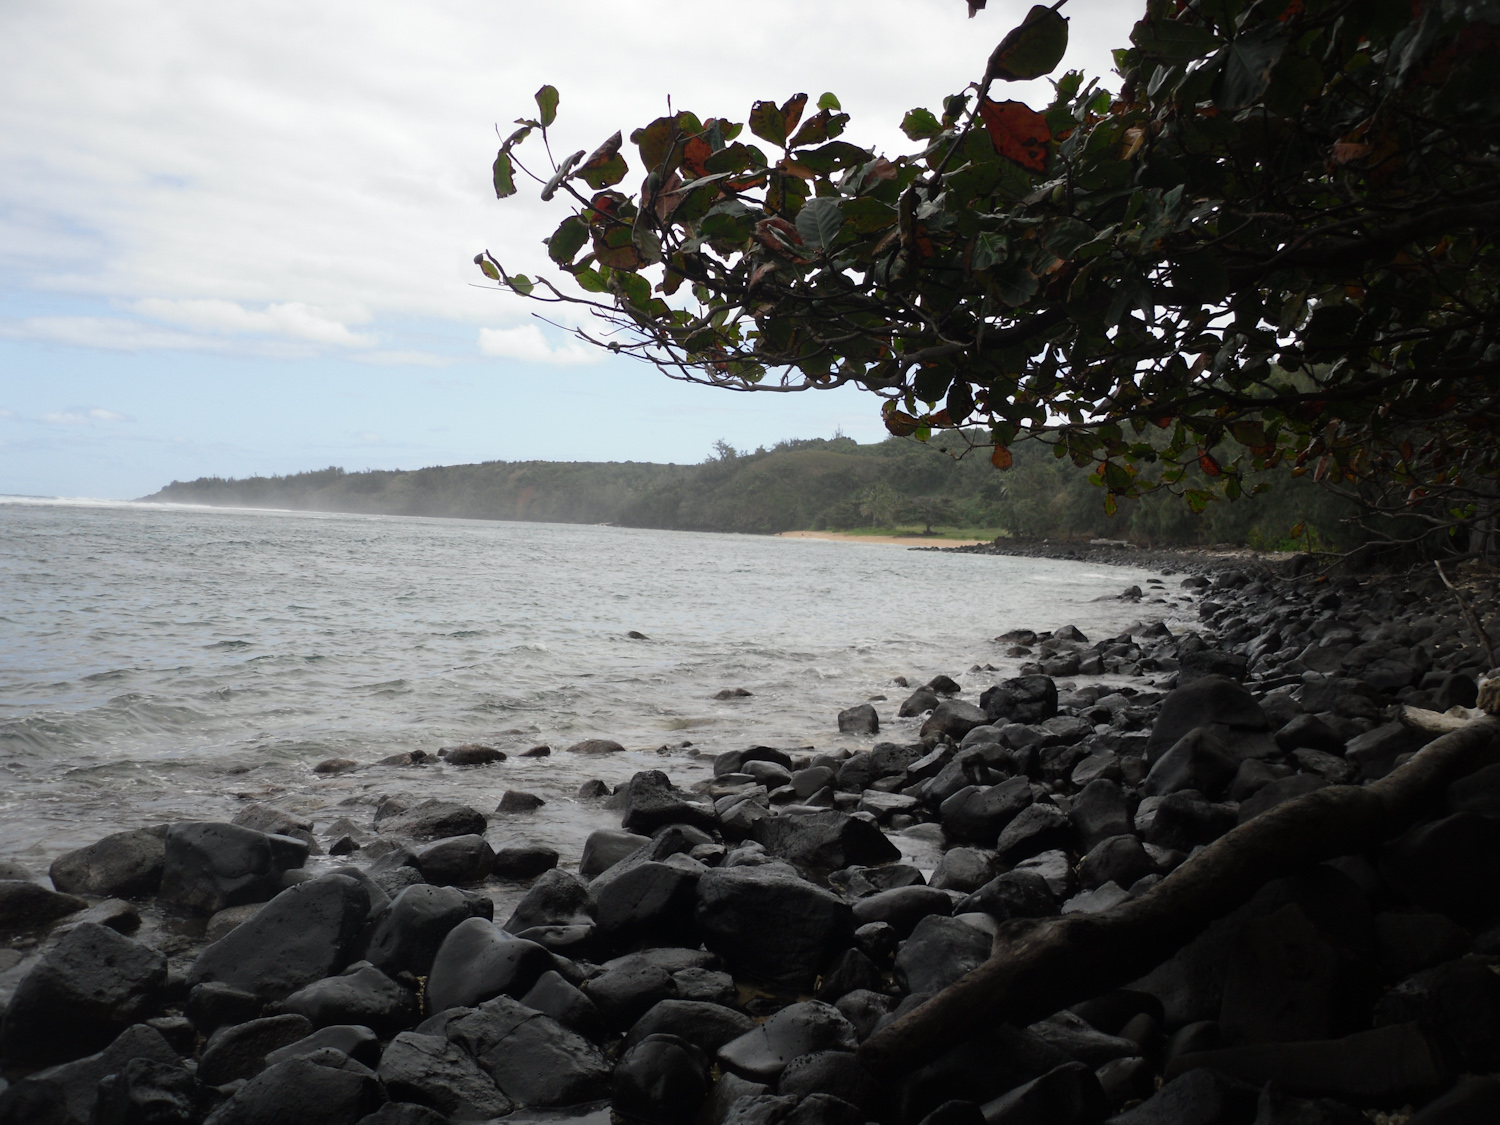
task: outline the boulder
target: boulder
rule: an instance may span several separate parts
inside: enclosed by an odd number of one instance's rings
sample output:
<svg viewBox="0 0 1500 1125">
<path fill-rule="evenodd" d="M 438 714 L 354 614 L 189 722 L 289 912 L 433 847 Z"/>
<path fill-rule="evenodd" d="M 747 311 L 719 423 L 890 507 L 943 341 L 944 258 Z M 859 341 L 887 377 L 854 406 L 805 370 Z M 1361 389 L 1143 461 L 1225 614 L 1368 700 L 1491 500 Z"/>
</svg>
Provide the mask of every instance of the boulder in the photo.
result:
<svg viewBox="0 0 1500 1125">
<path fill-rule="evenodd" d="M 1165 697 L 1147 742 L 1147 755 L 1153 763 L 1191 730 L 1198 727 L 1208 727 L 1235 753 L 1237 744 L 1244 736 L 1268 732 L 1271 724 L 1250 692 L 1234 680 L 1221 675 L 1208 675 L 1173 689 Z"/>
<path fill-rule="evenodd" d="M 164 995 L 167 977 L 166 959 L 159 952 L 96 923 L 80 923 L 72 928 L 36 962 L 16 988 L 0 1022 L 0 1052 L 8 1061 L 41 1064 L 79 1058 L 108 1045 L 126 1028 L 153 1014 Z"/>
<path fill-rule="evenodd" d="M 1080 881 L 1085 888 L 1093 890 L 1111 881 L 1121 887 L 1129 887 L 1139 880 L 1158 871 L 1155 862 L 1146 852 L 1139 839 L 1129 833 L 1106 838 L 1095 846 L 1083 857 L 1078 870 Z"/>
<path fill-rule="evenodd" d="M 934 871 L 930 885 L 938 889 L 958 891 L 967 894 L 977 890 L 996 875 L 996 859 L 992 853 L 977 848 L 955 847 L 945 852 Z"/>
<path fill-rule="evenodd" d="M 164 904 L 187 911 L 208 915 L 231 906 L 268 901 L 282 888 L 282 871 L 303 866 L 308 850 L 305 842 L 288 837 L 274 836 L 232 824 L 213 822 L 189 822 L 172 825 L 165 838 L 159 897 Z"/>
<path fill-rule="evenodd" d="M 1500 821 L 1463 811 L 1430 823 L 1416 825 L 1386 846 L 1380 862 L 1380 873 L 1394 889 L 1412 902 L 1470 924 L 1486 923 L 1500 914 Z"/>
<path fill-rule="evenodd" d="M 700 871 L 677 863 L 647 861 L 616 874 L 606 873 L 592 886 L 598 930 L 604 940 L 618 947 L 629 947 L 640 943 L 694 946 L 698 944 L 695 916 Z"/>
<path fill-rule="evenodd" d="M 716 1053 L 722 1045 L 752 1031 L 755 1025 L 749 1017 L 731 1008 L 720 1004 L 680 999 L 664 999 L 653 1006 L 631 1026 L 626 1037 L 626 1046 L 632 1046 L 650 1036 L 660 1034 L 674 1035 L 693 1043 L 711 1054 Z"/>
<path fill-rule="evenodd" d="M 405 836 L 420 840 L 429 840 L 468 835 L 483 835 L 487 827 L 487 818 L 475 809 L 455 802 L 432 798 L 421 802 L 412 808 L 387 811 L 383 817 L 380 810 L 376 813 L 375 826 L 382 834 Z"/>
<path fill-rule="evenodd" d="M 536 927 L 566 925 L 590 925 L 594 919 L 594 902 L 588 887 L 572 873 L 559 869 L 551 869 L 538 878 L 517 905 L 504 928 L 513 935 Z"/>
<path fill-rule="evenodd" d="M 495 857 L 491 871 L 497 878 L 522 879 L 533 878 L 557 866 L 560 855 L 555 849 L 541 844 L 518 843 L 503 845 L 495 850 Z"/>
<path fill-rule="evenodd" d="M 677 998 L 677 988 L 672 976 L 661 966 L 642 959 L 625 958 L 586 983 L 585 994 L 597 1008 L 607 1027 L 614 1032 L 625 1032 L 649 1010 L 663 1001 Z"/>
<path fill-rule="evenodd" d="M 375 1072 L 338 1051 L 326 1048 L 311 1055 L 292 1059 L 272 1066 L 252 1078 L 206 1120 L 205 1125 L 263 1125 L 270 1122 L 317 1122 L 321 1125 L 355 1125 L 386 1100 Z"/>
<path fill-rule="evenodd" d="M 246 1022 L 221 1027 L 210 1036 L 200 1055 L 198 1073 L 200 1080 L 211 1086 L 220 1086 L 233 1081 L 251 1078 L 266 1067 L 268 1054 L 304 1039 L 314 1030 L 312 1023 L 303 1015 L 290 1013 L 254 1019 Z"/>
<path fill-rule="evenodd" d="M 1259 788 L 1254 794 L 1241 802 L 1237 815 L 1237 823 L 1244 823 L 1279 805 L 1327 786 L 1329 781 L 1317 774 L 1299 773 L 1273 781 Z"/>
<path fill-rule="evenodd" d="M 1006 862 L 1015 863 L 1046 851 L 1070 847 L 1075 842 L 1072 822 L 1062 810 L 1051 804 L 1031 804 L 1020 812 L 1001 833 L 996 845 L 997 855 Z"/>
<path fill-rule="evenodd" d="M 925 745 L 934 745 L 940 735 L 957 742 L 975 728 L 989 724 L 991 720 L 987 712 L 971 703 L 960 700 L 950 699 L 938 704 L 921 728 L 919 735 Z"/>
<path fill-rule="evenodd" d="M 454 927 L 445 937 L 435 956 L 426 986 L 428 1011 L 439 1012 L 452 1008 L 474 1006 L 499 995 L 521 995 L 533 988 L 541 974 L 553 968 L 551 955 L 541 945 L 516 938 L 482 918 L 470 918 Z"/>
<path fill-rule="evenodd" d="M 1500 762 L 1479 770 L 1450 784 L 1447 792 L 1449 809 L 1453 812 L 1469 812 L 1490 817 L 1500 817 Z"/>
<path fill-rule="evenodd" d="M 294 1058 L 306 1056 L 325 1048 L 332 1048 L 368 1066 L 377 1066 L 381 1055 L 380 1039 L 367 1027 L 356 1025 L 331 1025 L 315 1031 L 288 1045 L 269 1052 L 266 1056 L 266 1065 L 273 1065 Z"/>
<path fill-rule="evenodd" d="M 608 1093 L 610 1065 L 598 1047 L 550 1018 L 502 995 L 447 1023 L 446 1036 L 473 1056 L 511 1100 L 523 1106 L 545 1108 L 575 1104 L 603 1097 Z"/>
<path fill-rule="evenodd" d="M 980 912 L 1002 921 L 1013 917 L 1045 917 L 1057 913 L 1058 901 L 1043 876 L 1034 871 L 1018 869 L 997 876 L 955 907 L 955 913 Z"/>
<path fill-rule="evenodd" d="M 710 1087 L 709 1061 L 700 1047 L 674 1035 L 653 1034 L 628 1047 L 615 1068 L 612 1081 L 611 1109 L 622 1120 L 662 1125 L 693 1125 Z"/>
<path fill-rule="evenodd" d="M 782 1009 L 759 1026 L 722 1046 L 717 1055 L 720 1065 L 742 1076 L 773 1084 L 793 1059 L 816 1051 L 833 1050 L 854 1051 L 858 1045 L 853 1027 L 834 1006 L 816 1001 L 805 1001 Z"/>
<path fill-rule="evenodd" d="M 565 1027 L 596 1043 L 605 1039 L 606 1029 L 598 1009 L 591 1000 L 554 970 L 548 970 L 539 977 L 536 984 L 521 997 L 521 1003 L 556 1020 Z"/>
<path fill-rule="evenodd" d="M 885 890 L 863 898 L 854 904 L 852 909 L 854 924 L 859 927 L 876 921 L 890 924 L 900 939 L 907 938 L 922 919 L 931 915 L 948 915 L 952 913 L 953 899 L 947 892 L 929 886 L 913 885 Z"/>
<path fill-rule="evenodd" d="M 89 909 L 86 901 L 73 895 L 50 890 L 37 883 L 17 880 L 0 880 L 0 931 L 38 930 L 59 919 Z"/>
<path fill-rule="evenodd" d="M 754 823 L 751 837 L 771 854 L 805 868 L 828 871 L 855 865 L 873 865 L 900 859 L 900 850 L 870 821 L 840 811 L 821 812 L 767 817 Z"/>
<path fill-rule="evenodd" d="M 161 882 L 166 844 L 160 834 L 146 830 L 134 830 L 112 834 L 86 847 L 65 853 L 52 862 L 49 873 L 55 889 L 66 894 L 130 898 L 155 894 Z"/>
<path fill-rule="evenodd" d="M 354 1024 L 370 1028 L 383 1038 L 416 1024 L 419 1012 L 416 996 L 368 962 L 358 962 L 336 976 L 313 982 L 287 997 L 281 1004 L 282 1010 L 306 1016 L 316 1028 L 345 1024 Z"/>
<path fill-rule="evenodd" d="M 162 1062 L 144 1058 L 133 1058 L 121 1069 L 100 1079 L 97 1090 L 97 1100 L 92 1119 L 94 1125 L 134 1125 L 138 1122 L 167 1123 L 201 1121 L 218 1104 L 222 1095 L 206 1086 L 188 1069 L 176 1062 Z"/>
<path fill-rule="evenodd" d="M 1034 800 L 1029 780 L 1021 775 L 992 786 L 967 786 L 943 801 L 939 809 L 939 816 L 947 836 L 955 840 L 991 842 Z"/>
<path fill-rule="evenodd" d="M 1142 835 L 1147 843 L 1183 852 L 1189 852 L 1197 845 L 1210 843 L 1234 828 L 1238 822 L 1238 811 L 1229 806 L 1209 802 L 1191 791 L 1183 791 L 1160 798 Z"/>
<path fill-rule="evenodd" d="M 208 1036 L 222 1026 L 241 1023 L 257 1018 L 263 1013 L 265 1002 L 255 994 L 218 982 L 194 985 L 189 992 L 184 1013 L 198 1033 Z"/>
<path fill-rule="evenodd" d="M 1386 776 L 1395 768 L 1396 759 L 1401 755 L 1419 748 L 1422 739 L 1410 728 L 1399 722 L 1391 722 L 1376 727 L 1349 740 L 1344 749 L 1344 757 L 1349 764 L 1357 768 L 1364 779 L 1373 780 Z"/>
<path fill-rule="evenodd" d="M 1029 1081 L 1069 1062 L 1067 1055 L 1028 1032 L 1007 1024 L 977 1033 L 932 1062 L 910 1073 L 893 1093 L 892 1117 L 907 1125 L 915 1125 L 945 1101 L 962 1100 L 983 1105 Z"/>
<path fill-rule="evenodd" d="M 14 1082 L 8 1089 L 0 1089 L 0 1121 L 20 1125 L 64 1123 L 68 1125 L 89 1125 L 94 1119 L 100 1082 L 108 1076 L 122 1071 L 134 1060 L 139 1059 L 164 1065 L 179 1065 L 181 1060 L 160 1032 L 144 1024 L 135 1024 L 123 1031 L 101 1051 L 35 1072 Z"/>
<path fill-rule="evenodd" d="M 662 827 L 673 824 L 687 824 L 710 831 L 715 827 L 717 819 L 712 807 L 693 802 L 673 786 L 666 774 L 658 770 L 636 772 L 626 787 L 622 827 L 629 832 L 649 834 Z"/>
<path fill-rule="evenodd" d="M 579 865 L 579 873 L 585 880 L 597 876 L 651 842 L 650 836 L 622 830 L 600 829 L 591 832 L 585 841 Z"/>
<path fill-rule="evenodd" d="M 1462 956 L 1469 948 L 1469 935 L 1452 920 L 1440 914 L 1384 912 L 1374 917 L 1373 924 L 1378 961 L 1388 975 L 1398 979 Z"/>
<path fill-rule="evenodd" d="M 1303 713 L 1295 716 L 1275 732 L 1275 739 L 1279 747 L 1288 753 L 1299 748 L 1309 748 L 1341 756 L 1345 748 L 1345 740 L 1331 727 L 1315 715 Z"/>
<path fill-rule="evenodd" d="M 933 710 L 939 705 L 940 699 L 936 693 L 926 688 L 919 688 L 908 697 L 900 706 L 898 710 L 898 717 L 905 718 L 916 717 Z"/>
<path fill-rule="evenodd" d="M 817 976 L 838 951 L 848 946 L 853 930 L 851 908 L 837 896 L 776 865 L 714 869 L 703 874 L 698 883 L 697 922 L 706 947 L 723 958 L 736 974 L 794 989 L 810 990 Z"/>
<path fill-rule="evenodd" d="M 626 748 L 621 744 L 613 740 L 596 738 L 591 738 L 580 741 L 566 748 L 567 752 L 595 756 L 623 752 Z"/>
<path fill-rule="evenodd" d="M 471 916 L 471 908 L 463 893 L 455 888 L 419 884 L 403 889 L 374 919 L 363 947 L 363 958 L 387 973 L 406 971 L 418 976 L 427 976 L 441 942 L 453 928 Z"/>
<path fill-rule="evenodd" d="M 360 883 L 346 875 L 329 875 L 298 884 L 280 893 L 251 918 L 201 952 L 188 973 L 189 985 L 219 982 L 268 1000 L 280 1000 L 305 985 L 330 975 L 348 964 L 364 929 L 369 909 L 369 895 Z"/>
<path fill-rule="evenodd" d="M 1133 831 L 1132 817 L 1122 789 L 1116 781 L 1104 778 L 1097 778 L 1089 783 L 1074 797 L 1067 814 L 1075 829 L 1079 846 L 1086 851 L 1108 838 Z"/>
<path fill-rule="evenodd" d="M 1058 709 L 1058 695 L 1055 683 L 1049 676 L 1031 675 L 1001 681 L 998 685 L 985 691 L 980 698 L 980 705 L 991 722 L 1005 722 L 1031 725 L 1038 724 L 1056 716 Z"/>
<path fill-rule="evenodd" d="M 858 1109 L 860 1113 L 856 1120 L 862 1123 L 880 1110 L 880 1087 L 874 1075 L 859 1062 L 855 1054 L 846 1050 L 823 1050 L 797 1056 L 782 1072 L 776 1085 L 780 1093 L 806 1099 L 821 1096 L 829 1096 Z"/>
<path fill-rule="evenodd" d="M 483 1121 L 509 1114 L 514 1108 L 512 1103 L 500 1090 L 491 1076 L 463 1049 L 441 1036 L 421 1034 L 407 1031 L 397 1035 L 381 1055 L 377 1073 L 387 1092 L 393 1099 L 425 1106 L 454 1121 Z"/>
<path fill-rule="evenodd" d="M 1234 779 L 1239 768 L 1239 762 L 1209 727 L 1198 727 L 1188 732 L 1154 762 L 1142 785 L 1142 792 L 1147 795 L 1163 795 L 1189 789 L 1198 791 L 1210 797 L 1222 796 Z"/>
<path fill-rule="evenodd" d="M 988 1125 L 1030 1125 L 1034 1122 L 1082 1123 L 1100 1121 L 1107 1109 L 1107 1099 L 1093 1068 L 1075 1061 L 1065 1063 L 985 1104 L 980 1118 Z"/>
<path fill-rule="evenodd" d="M 1219 1023 L 1229 1041 L 1245 1043 L 1278 1042 L 1324 1039 L 1333 1031 L 1341 982 L 1339 953 L 1325 941 L 1297 904 L 1290 903 L 1270 913 L 1249 918 L 1237 933 L 1227 967 Z"/>
<path fill-rule="evenodd" d="M 988 959 L 992 943 L 991 935 L 957 918 L 931 915 L 920 920 L 896 957 L 895 972 L 897 980 L 908 994 L 934 993 L 946 987 Z"/>
<path fill-rule="evenodd" d="M 428 883 L 442 886 L 480 882 L 490 874 L 495 860 L 495 853 L 485 838 L 477 833 L 458 836 L 450 836 L 420 848 L 416 853 L 416 866 Z"/>
<path fill-rule="evenodd" d="M 874 706 L 865 703 L 840 711 L 837 717 L 837 723 L 840 733 L 858 735 L 873 735 L 879 732 L 879 718 Z"/>
</svg>

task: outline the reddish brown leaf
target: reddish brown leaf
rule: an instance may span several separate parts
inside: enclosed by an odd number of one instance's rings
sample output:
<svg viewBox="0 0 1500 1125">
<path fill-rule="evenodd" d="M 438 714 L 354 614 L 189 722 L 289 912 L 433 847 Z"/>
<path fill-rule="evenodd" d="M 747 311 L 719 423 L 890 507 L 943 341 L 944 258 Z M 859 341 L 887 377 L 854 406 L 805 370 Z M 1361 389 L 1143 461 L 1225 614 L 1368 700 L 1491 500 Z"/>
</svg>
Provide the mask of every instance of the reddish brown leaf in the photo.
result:
<svg viewBox="0 0 1500 1125">
<path fill-rule="evenodd" d="M 888 431 L 893 435 L 899 437 L 912 436 L 920 427 L 921 423 L 913 416 L 897 409 L 892 409 L 885 412 L 884 422 Z"/>
<path fill-rule="evenodd" d="M 998 102 L 987 98 L 980 107 L 982 119 L 998 154 L 1039 175 L 1046 170 L 1051 134 L 1044 115 L 1017 101 Z"/>
<path fill-rule="evenodd" d="M 1207 450 L 1200 450 L 1198 461 L 1199 466 L 1204 473 L 1211 477 L 1220 477 L 1222 471 L 1220 466 L 1213 456 Z"/>
<path fill-rule="evenodd" d="M 1008 448 L 1002 445 L 997 445 L 994 449 L 991 459 L 992 464 L 996 469 L 1005 470 L 1010 468 L 1013 463 L 1013 456 Z"/>
<path fill-rule="evenodd" d="M 683 157 L 683 165 L 690 173 L 692 178 L 701 178 L 707 174 L 706 162 L 714 151 L 708 142 L 701 137 L 691 137 L 685 143 Z"/>
</svg>

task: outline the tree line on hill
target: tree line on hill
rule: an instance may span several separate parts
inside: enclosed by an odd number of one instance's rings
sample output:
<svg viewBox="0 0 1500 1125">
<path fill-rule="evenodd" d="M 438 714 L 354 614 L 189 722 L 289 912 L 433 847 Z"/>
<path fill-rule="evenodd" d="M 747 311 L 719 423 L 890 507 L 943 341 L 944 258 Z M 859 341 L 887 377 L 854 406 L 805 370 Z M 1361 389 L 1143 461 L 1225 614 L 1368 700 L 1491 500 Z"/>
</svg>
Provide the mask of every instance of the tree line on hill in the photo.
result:
<svg viewBox="0 0 1500 1125">
<path fill-rule="evenodd" d="M 1227 543 L 1273 549 L 1349 549 L 1362 539 L 1348 524 L 1354 505 L 1307 480 L 1283 478 L 1266 494 L 1212 503 L 1199 515 L 1168 492 L 1122 502 L 1114 516 L 1106 513 L 1101 490 L 1071 463 L 1037 442 L 1018 442 L 1011 471 L 999 474 L 982 454 L 963 456 L 962 433 L 923 444 L 898 437 L 863 446 L 846 437 L 789 440 L 751 452 L 717 442 L 713 456 L 698 465 L 532 461 L 351 472 L 336 467 L 282 476 L 176 481 L 146 499 L 159 502 L 355 513 L 601 524 L 676 530 L 753 533 L 902 527 L 922 531 L 961 528 L 1027 539 L 1108 537 L 1159 545 Z"/>
</svg>

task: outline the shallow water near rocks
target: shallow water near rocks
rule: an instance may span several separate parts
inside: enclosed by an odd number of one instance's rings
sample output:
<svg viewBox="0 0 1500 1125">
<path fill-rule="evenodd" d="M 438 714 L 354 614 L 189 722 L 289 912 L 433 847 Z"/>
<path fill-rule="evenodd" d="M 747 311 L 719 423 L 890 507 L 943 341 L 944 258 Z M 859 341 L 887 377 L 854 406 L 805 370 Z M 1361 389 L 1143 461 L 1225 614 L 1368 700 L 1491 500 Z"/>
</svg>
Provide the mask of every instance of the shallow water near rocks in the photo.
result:
<svg viewBox="0 0 1500 1125">
<path fill-rule="evenodd" d="M 460 799 L 489 814 L 506 788 L 531 790 L 548 801 L 537 813 L 492 817 L 490 839 L 546 841 L 574 863 L 586 833 L 619 815 L 572 795 L 591 776 L 617 784 L 641 769 L 660 768 L 684 786 L 709 775 L 713 753 L 758 744 L 840 751 L 876 741 L 837 734 L 836 712 L 880 694 L 881 738 L 912 739 L 919 722 L 894 718 L 905 692 L 891 679 L 954 675 L 968 699 L 1017 667 L 992 637 L 1016 626 L 1044 630 L 1074 623 L 1092 638 L 1117 634 L 1136 621 L 1177 620 L 1189 607 L 1170 578 L 1161 601 L 1125 602 L 1114 596 L 1157 572 L 1085 563 L 907 550 L 898 546 L 600 527 L 0 499 L 0 857 L 20 859 L 40 874 L 55 855 L 121 828 L 186 819 L 230 819 L 247 799 L 266 800 L 312 817 L 320 828 L 342 815 L 366 825 L 377 800 L 392 793 Z M 388 755 L 482 741 L 511 756 L 486 767 L 374 765 Z M 595 736 L 623 742 L 627 752 L 593 758 L 564 752 L 568 745 Z M 312 767 L 327 758 L 353 758 L 362 768 L 323 778 Z M 722 688 L 747 688 L 749 698 L 714 701 Z M 519 758 L 521 750 L 550 744 L 550 758 Z M 967 673 L 976 662 L 1000 671 Z"/>
</svg>

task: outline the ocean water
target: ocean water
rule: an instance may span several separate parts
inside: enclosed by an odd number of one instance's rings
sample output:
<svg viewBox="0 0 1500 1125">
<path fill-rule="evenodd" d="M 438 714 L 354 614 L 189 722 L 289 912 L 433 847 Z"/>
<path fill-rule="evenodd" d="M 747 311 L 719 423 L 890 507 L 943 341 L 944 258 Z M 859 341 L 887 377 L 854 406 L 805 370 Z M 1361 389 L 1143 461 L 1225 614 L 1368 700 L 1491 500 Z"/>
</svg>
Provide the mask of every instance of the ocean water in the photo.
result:
<svg viewBox="0 0 1500 1125">
<path fill-rule="evenodd" d="M 491 838 L 547 840 L 574 859 L 586 833 L 617 815 L 573 796 L 583 779 L 622 782 L 638 769 L 662 768 L 683 785 L 709 775 L 712 754 L 756 744 L 836 750 L 871 743 L 837 733 L 836 712 L 877 695 L 883 738 L 914 738 L 917 720 L 896 720 L 901 674 L 918 684 L 941 672 L 959 679 L 968 699 L 1016 667 L 993 637 L 1016 626 L 1045 630 L 1076 623 L 1089 637 L 1116 635 L 1134 622 L 1174 618 L 1188 606 L 1168 579 L 1165 600 L 1136 604 L 1113 597 L 1155 571 L 1069 562 L 915 551 L 900 546 L 579 526 L 0 499 L 0 854 L 41 870 L 59 853 L 121 828 L 185 819 L 231 818 L 246 800 L 268 800 L 325 824 L 344 814 L 364 823 L 384 795 L 449 796 L 489 812 L 509 787 L 538 793 L 548 802 L 537 814 L 493 819 Z M 389 754 L 483 741 L 512 755 L 488 767 L 375 765 Z M 603 758 L 566 753 L 565 747 L 590 737 L 616 739 L 629 750 Z M 325 758 L 353 758 L 362 768 L 326 778 L 312 768 Z M 746 688 L 749 698 L 714 701 L 722 688 Z M 518 752 L 545 743 L 552 756 L 525 760 Z"/>
</svg>

